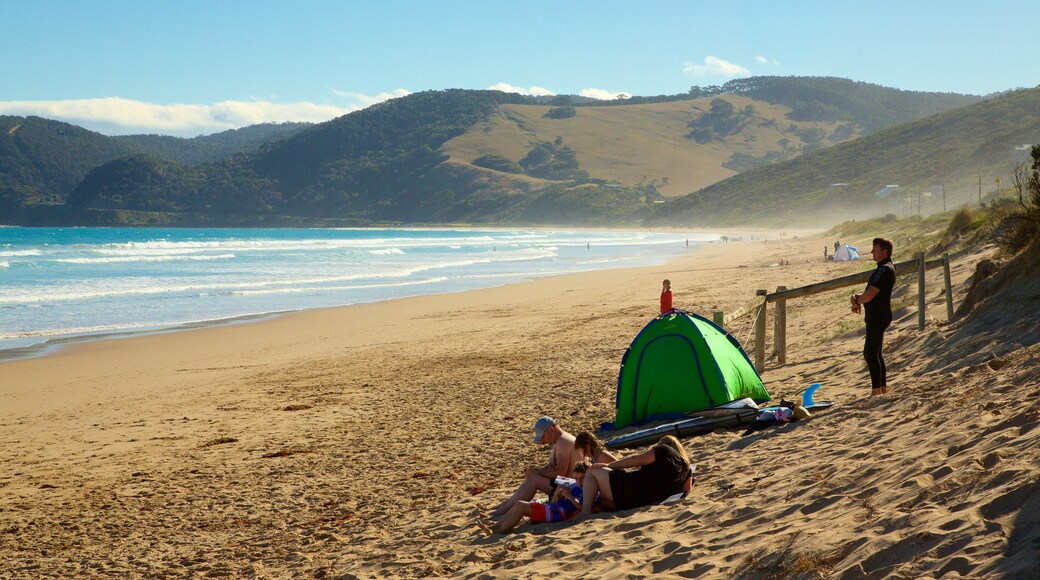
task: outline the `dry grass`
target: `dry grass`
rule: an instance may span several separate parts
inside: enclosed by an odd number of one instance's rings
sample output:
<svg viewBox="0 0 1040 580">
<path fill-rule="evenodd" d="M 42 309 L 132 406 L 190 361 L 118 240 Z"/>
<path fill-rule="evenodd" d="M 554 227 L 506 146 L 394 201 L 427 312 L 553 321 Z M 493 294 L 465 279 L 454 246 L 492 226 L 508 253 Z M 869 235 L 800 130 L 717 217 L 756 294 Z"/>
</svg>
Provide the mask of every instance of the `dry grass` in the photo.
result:
<svg viewBox="0 0 1040 580">
<path fill-rule="evenodd" d="M 654 179 L 659 192 L 666 196 L 681 196 L 732 176 L 735 172 L 722 166 L 733 154 L 738 152 L 758 156 L 783 149 L 779 142 L 786 138 L 792 147 L 801 144 L 797 134 L 780 132 L 793 124 L 803 128 L 820 127 L 830 135 L 837 123 L 795 122 L 783 118 L 790 109 L 740 96 L 728 95 L 720 97 L 731 102 L 738 111 L 751 104 L 763 120 L 776 122 L 765 127 L 761 122 L 753 123 L 737 134 L 702 145 L 685 137 L 689 130 L 687 124 L 709 108 L 712 98 L 662 103 L 601 107 L 578 107 L 576 116 L 568 119 L 551 119 L 544 116 L 551 106 L 504 105 L 486 122 L 477 124 L 465 134 L 448 142 L 445 147 L 453 162 L 467 164 L 479 156 L 492 153 L 517 161 L 525 156 L 534 141 L 552 141 L 558 136 L 576 152 L 581 167 L 594 177 L 614 180 L 627 185 L 649 184 Z"/>
</svg>

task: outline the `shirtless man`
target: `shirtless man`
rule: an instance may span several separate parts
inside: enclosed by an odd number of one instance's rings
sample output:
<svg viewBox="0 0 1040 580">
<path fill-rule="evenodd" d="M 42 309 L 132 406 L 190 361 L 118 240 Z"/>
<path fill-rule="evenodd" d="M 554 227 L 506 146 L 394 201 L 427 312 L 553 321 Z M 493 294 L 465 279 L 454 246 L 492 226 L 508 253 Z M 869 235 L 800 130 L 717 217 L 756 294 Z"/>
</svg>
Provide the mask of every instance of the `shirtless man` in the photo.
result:
<svg viewBox="0 0 1040 580">
<path fill-rule="evenodd" d="M 523 472 L 525 478 L 523 482 L 512 496 L 500 504 L 492 514 L 492 517 L 500 517 L 519 501 L 531 501 L 539 490 L 549 494 L 552 488 L 551 484 L 556 476 L 568 477 L 575 464 L 583 459 L 581 451 L 576 449 L 574 436 L 560 428 L 552 417 L 544 416 L 536 421 L 534 428 L 534 443 L 552 445 L 552 453 L 547 464 L 539 468 L 525 468 Z"/>
</svg>

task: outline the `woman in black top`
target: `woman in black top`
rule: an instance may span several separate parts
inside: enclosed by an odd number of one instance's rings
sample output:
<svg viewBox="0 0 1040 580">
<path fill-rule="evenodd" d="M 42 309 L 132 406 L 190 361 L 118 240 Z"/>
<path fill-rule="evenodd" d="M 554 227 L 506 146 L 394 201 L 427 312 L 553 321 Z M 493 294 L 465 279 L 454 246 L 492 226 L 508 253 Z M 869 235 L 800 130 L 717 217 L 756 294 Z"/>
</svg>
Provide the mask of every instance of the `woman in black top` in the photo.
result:
<svg viewBox="0 0 1040 580">
<path fill-rule="evenodd" d="M 631 456 L 606 464 L 596 464 L 587 472 L 583 487 L 583 503 L 578 519 L 590 515 L 599 493 L 599 504 L 604 508 L 610 510 L 628 509 L 658 502 L 683 491 L 689 492 L 692 487 L 692 467 L 683 447 L 675 437 L 670 435 L 664 437 L 653 447 L 643 453 Z M 626 472 L 625 468 L 639 468 Z"/>
</svg>

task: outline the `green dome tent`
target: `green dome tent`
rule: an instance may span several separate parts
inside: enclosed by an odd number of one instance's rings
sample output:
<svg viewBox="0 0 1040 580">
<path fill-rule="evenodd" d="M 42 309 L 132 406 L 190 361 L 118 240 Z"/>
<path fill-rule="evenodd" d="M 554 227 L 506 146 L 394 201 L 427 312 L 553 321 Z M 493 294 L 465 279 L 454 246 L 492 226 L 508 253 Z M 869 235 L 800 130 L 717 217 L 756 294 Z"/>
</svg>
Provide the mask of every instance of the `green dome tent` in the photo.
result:
<svg viewBox="0 0 1040 580">
<path fill-rule="evenodd" d="M 770 399 L 761 379 L 737 340 L 714 323 L 696 314 L 675 310 L 653 319 L 636 337 L 622 359 L 617 388 L 615 429 L 654 420 L 672 418 L 746 398 L 762 404 Z"/>
</svg>

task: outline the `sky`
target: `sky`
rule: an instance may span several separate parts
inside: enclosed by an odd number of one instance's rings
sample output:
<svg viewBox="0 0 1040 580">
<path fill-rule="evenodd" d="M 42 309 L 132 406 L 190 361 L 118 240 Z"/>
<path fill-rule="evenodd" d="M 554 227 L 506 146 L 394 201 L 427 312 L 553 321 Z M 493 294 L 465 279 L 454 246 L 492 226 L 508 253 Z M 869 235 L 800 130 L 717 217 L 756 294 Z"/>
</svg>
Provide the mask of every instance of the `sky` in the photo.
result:
<svg viewBox="0 0 1040 580">
<path fill-rule="evenodd" d="M 69 122 L 108 135 L 150 133 L 190 137 L 266 122 L 323 121 L 393 98 L 420 91 L 452 88 L 493 89 L 537 95 L 575 94 L 611 100 L 619 95 L 667 95 L 750 76 L 833 76 L 906 90 L 982 94 L 1040 86 L 1040 61 L 1032 27 L 1037 12 L 1037 0 L 879 0 L 875 1 L 605 0 L 338 0 L 3 0 L 0 4 L 0 115 L 37 116 Z"/>
</svg>

